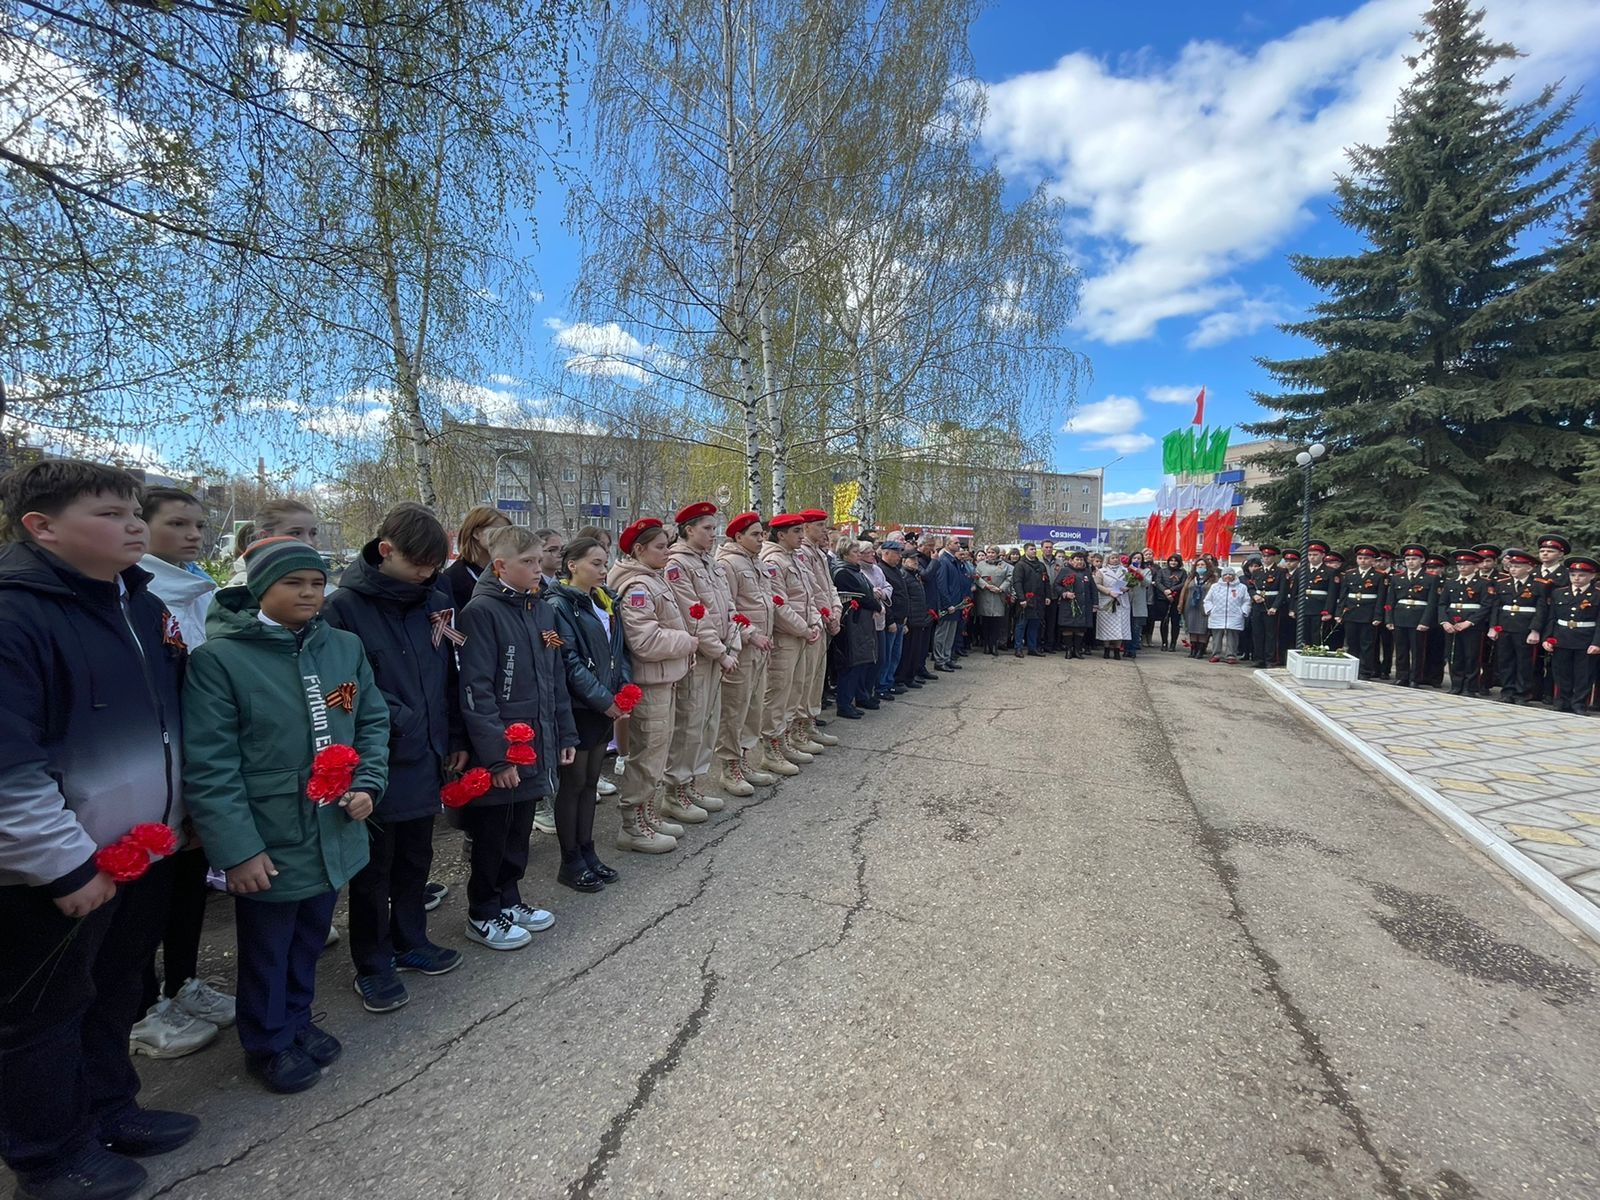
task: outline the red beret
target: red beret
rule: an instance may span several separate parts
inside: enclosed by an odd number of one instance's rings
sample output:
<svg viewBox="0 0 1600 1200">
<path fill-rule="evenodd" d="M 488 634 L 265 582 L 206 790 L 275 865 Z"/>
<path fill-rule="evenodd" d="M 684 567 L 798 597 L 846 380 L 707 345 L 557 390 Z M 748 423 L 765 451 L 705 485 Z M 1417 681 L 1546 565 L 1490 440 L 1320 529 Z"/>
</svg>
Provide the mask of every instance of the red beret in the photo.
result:
<svg viewBox="0 0 1600 1200">
<path fill-rule="evenodd" d="M 774 516 L 768 523 L 770 529 L 778 530 L 799 527 L 806 523 L 803 514 L 793 513 L 781 513 Z"/>
<path fill-rule="evenodd" d="M 703 517 L 715 515 L 717 511 L 716 506 L 709 502 L 698 502 L 687 506 L 679 510 L 675 516 L 675 522 L 680 525 Z"/>
<path fill-rule="evenodd" d="M 625 529 L 618 538 L 618 544 L 622 553 L 630 554 L 639 536 L 648 530 L 661 527 L 662 523 L 658 518 L 646 517 L 636 521 Z"/>
<path fill-rule="evenodd" d="M 759 513 L 751 511 L 739 514 L 730 521 L 725 529 L 728 537 L 735 537 L 760 521 Z"/>
<path fill-rule="evenodd" d="M 828 511 L 815 508 L 801 510 L 798 515 L 804 523 L 822 522 L 828 520 L 829 516 Z"/>
</svg>

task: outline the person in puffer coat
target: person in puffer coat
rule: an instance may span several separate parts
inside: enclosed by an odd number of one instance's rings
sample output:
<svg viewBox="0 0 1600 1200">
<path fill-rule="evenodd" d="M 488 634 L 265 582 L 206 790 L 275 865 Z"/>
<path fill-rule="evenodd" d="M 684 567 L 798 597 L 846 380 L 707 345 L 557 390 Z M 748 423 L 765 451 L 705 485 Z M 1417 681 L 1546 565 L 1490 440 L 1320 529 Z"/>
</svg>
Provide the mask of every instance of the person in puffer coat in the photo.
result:
<svg viewBox="0 0 1600 1200">
<path fill-rule="evenodd" d="M 389 781 L 372 823 L 369 864 L 351 880 L 349 900 L 350 947 L 357 974 L 355 985 L 368 1012 L 395 1011 L 409 999 L 396 970 L 442 975 L 461 965 L 460 952 L 432 944 L 427 935 L 427 882 L 433 859 L 433 832 L 446 772 L 459 773 L 467 762 L 465 733 L 460 720 L 455 659 L 454 607 L 438 580 L 448 554 L 448 535 L 433 513 L 420 504 L 406 503 L 393 508 L 344 574 L 324 609 L 327 623 L 359 636 L 390 714 Z"/>
<path fill-rule="evenodd" d="M 518 950 L 529 943 L 530 933 L 551 927 L 555 917 L 522 901 L 519 885 L 526 872 L 536 799 L 557 794 L 559 767 L 573 762 L 578 742 L 560 650 L 563 644 L 548 603 L 541 597 L 543 546 L 526 527 L 505 525 L 487 535 L 491 569 L 483 572 L 456 624 L 465 639 L 458 652 L 460 707 L 473 761 L 491 773 L 493 787 L 458 810 L 472 843 L 468 895 L 467 937 L 493 950 Z"/>
<path fill-rule="evenodd" d="M 1229 563 L 1221 567 L 1221 579 L 1207 590 L 1203 604 L 1211 640 L 1211 663 L 1223 659 L 1230 664 L 1238 662 L 1238 640 L 1251 607 L 1250 589 L 1238 580 L 1236 569 Z"/>
<path fill-rule="evenodd" d="M 321 621 L 327 568 L 317 551 L 293 537 L 256 541 L 244 553 L 248 585 L 220 590 L 207 614 L 207 640 L 191 657 L 184 694 L 184 794 L 210 863 L 224 869 L 235 903 L 238 949 L 237 1026 L 250 1071 L 275 1092 L 296 1092 L 314 1085 L 342 1048 L 312 1021 L 316 968 L 340 888 L 368 863 L 367 818 L 388 784 L 389 714 L 358 637 Z M 319 764 L 341 747 L 360 761 L 324 774 Z M 330 792 L 313 797 L 312 784 L 327 780 Z"/>
</svg>

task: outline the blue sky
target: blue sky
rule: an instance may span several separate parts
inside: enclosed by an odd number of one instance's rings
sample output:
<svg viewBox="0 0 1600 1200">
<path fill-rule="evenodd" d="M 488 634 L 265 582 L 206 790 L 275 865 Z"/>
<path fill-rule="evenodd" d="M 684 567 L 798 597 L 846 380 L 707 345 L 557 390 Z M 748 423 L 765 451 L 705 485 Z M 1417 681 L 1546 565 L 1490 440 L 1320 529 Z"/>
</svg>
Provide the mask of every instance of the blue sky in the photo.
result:
<svg viewBox="0 0 1600 1200">
<path fill-rule="evenodd" d="M 1020 188 L 1043 181 L 1067 200 L 1075 261 L 1083 276 L 1082 311 L 1068 338 L 1093 367 L 1069 422 L 1057 417 L 1053 466 L 1064 471 L 1107 465 L 1108 516 L 1142 515 L 1160 481 L 1159 442 L 1165 432 L 1190 420 L 1195 390 L 1207 387 L 1207 422 L 1241 423 L 1259 414 L 1248 393 L 1272 386 L 1254 359 L 1299 353 L 1299 345 L 1275 330 L 1315 298 L 1288 269 L 1287 252 L 1331 253 L 1353 244 L 1328 211 L 1334 174 L 1343 167 L 1343 146 L 1382 139 L 1426 0 L 1273 0 L 1104 4 L 998 0 L 974 30 L 978 73 L 990 91 L 985 145 Z M 1558 79 L 1582 89 L 1600 73 L 1600 4 L 1593 0 L 1487 0 L 1489 33 L 1518 44 L 1516 99 Z M 552 192 L 540 220 L 538 272 L 542 292 L 533 356 L 560 359 L 606 336 L 570 322 L 563 299 L 576 269 L 576 245 L 554 218 L 560 198 Z M 1584 96 L 1579 119 L 1600 125 L 1600 96 Z"/>
</svg>

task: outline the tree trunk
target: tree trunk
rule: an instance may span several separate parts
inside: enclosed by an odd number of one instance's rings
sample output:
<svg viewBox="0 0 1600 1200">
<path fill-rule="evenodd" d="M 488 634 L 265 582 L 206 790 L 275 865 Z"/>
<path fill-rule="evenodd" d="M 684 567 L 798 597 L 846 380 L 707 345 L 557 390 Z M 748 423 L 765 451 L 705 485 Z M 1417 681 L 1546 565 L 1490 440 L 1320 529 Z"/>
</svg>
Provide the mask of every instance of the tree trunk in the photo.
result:
<svg viewBox="0 0 1600 1200">
<path fill-rule="evenodd" d="M 767 428 L 772 450 L 771 467 L 771 507 L 769 515 L 787 510 L 787 474 L 788 452 L 781 396 L 777 387 L 771 332 L 771 310 L 767 292 L 763 289 L 759 312 L 759 330 L 763 380 L 766 402 Z"/>
</svg>

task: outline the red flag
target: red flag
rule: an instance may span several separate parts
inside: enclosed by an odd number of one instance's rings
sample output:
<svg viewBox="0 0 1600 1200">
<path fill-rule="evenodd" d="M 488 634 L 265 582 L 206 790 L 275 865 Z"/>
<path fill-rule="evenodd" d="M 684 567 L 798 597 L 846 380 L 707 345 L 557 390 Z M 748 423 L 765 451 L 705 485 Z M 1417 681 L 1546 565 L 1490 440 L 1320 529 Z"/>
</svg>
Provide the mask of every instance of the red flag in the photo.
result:
<svg viewBox="0 0 1600 1200">
<path fill-rule="evenodd" d="M 1177 522 L 1177 545 L 1176 552 L 1186 561 L 1193 560 L 1196 556 L 1199 518 L 1199 511 L 1195 509 L 1188 512 Z"/>
<path fill-rule="evenodd" d="M 1148 519 L 1144 544 L 1154 552 L 1160 532 L 1161 518 L 1160 513 L 1153 510 Z"/>
<path fill-rule="evenodd" d="M 1178 541 L 1178 533 L 1177 528 L 1178 512 L 1174 511 L 1166 515 L 1160 537 L 1159 555 L 1163 558 L 1168 558 L 1177 553 Z"/>
<path fill-rule="evenodd" d="M 1217 553 L 1219 558 L 1231 554 L 1234 533 L 1237 517 L 1237 510 L 1230 508 L 1224 511 L 1221 518 Z"/>
<path fill-rule="evenodd" d="M 1205 388 L 1202 386 L 1196 398 L 1196 409 L 1192 424 L 1197 425 L 1202 424 L 1205 398 Z"/>
</svg>

